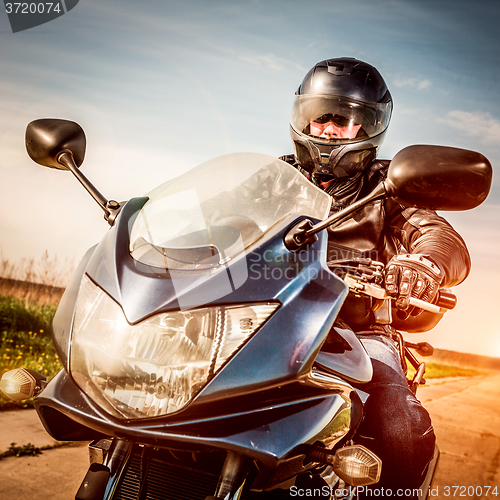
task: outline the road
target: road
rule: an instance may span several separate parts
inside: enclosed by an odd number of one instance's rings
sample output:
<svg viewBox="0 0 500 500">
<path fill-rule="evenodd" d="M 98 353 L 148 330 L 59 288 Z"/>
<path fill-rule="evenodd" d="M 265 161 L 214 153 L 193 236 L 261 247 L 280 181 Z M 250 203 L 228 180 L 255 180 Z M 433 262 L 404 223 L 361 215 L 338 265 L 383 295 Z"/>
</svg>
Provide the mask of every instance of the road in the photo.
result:
<svg viewBox="0 0 500 500">
<path fill-rule="evenodd" d="M 73 500 L 89 466 L 87 444 L 77 443 L 76 446 L 67 446 L 46 450 L 40 456 L 8 457 L 0 460 L 0 500 Z M 31 443 L 38 447 L 58 444 L 45 431 L 37 416 L 35 410 L 20 410 L 0 412 L 0 449 L 3 453 L 14 442 L 19 446 Z"/>
<path fill-rule="evenodd" d="M 490 377 L 469 378 L 436 383 L 419 389 L 418 396 L 431 415 L 441 453 L 431 490 L 432 498 L 447 499 L 460 496 L 476 498 L 500 499 L 500 375 Z"/>
<path fill-rule="evenodd" d="M 431 489 L 431 500 L 456 497 L 483 498 L 490 500 L 500 500 L 500 374 L 495 376 L 435 381 L 428 387 L 421 387 L 417 395 L 431 413 L 439 444 L 441 455 Z M 47 450 L 37 457 L 10 457 L 0 460 L 0 500 L 72 500 L 88 468 L 88 458 L 86 444 Z M 24 410 L 12 412 L 0 412 L 0 451 L 6 450 L 12 442 L 22 445 L 31 442 L 37 446 L 50 445 L 55 443 L 45 432 L 33 410 Z"/>
</svg>

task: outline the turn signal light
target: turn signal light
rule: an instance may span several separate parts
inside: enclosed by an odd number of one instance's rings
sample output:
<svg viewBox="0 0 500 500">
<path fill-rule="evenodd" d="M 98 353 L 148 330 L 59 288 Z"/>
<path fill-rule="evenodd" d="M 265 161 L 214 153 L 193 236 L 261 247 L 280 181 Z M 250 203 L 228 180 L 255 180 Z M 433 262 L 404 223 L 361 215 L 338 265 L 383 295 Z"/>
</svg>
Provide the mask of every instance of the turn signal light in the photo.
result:
<svg viewBox="0 0 500 500">
<path fill-rule="evenodd" d="M 19 368 L 5 372 L 0 381 L 0 390 L 7 396 L 15 401 L 21 401 L 32 397 L 40 393 L 47 383 L 44 376 L 32 370 L 24 368 Z"/>
<path fill-rule="evenodd" d="M 337 450 L 332 466 L 336 474 L 347 483 L 353 486 L 361 486 L 373 484 L 379 481 L 381 472 L 382 464 L 381 459 L 368 449 L 361 445 L 352 445 Z"/>
<path fill-rule="evenodd" d="M 382 464 L 381 459 L 368 449 L 361 445 L 354 445 L 341 448 L 334 452 L 323 448 L 316 447 L 310 450 L 308 458 L 312 461 L 330 465 L 333 469 L 336 475 L 348 484 L 352 486 L 363 486 L 373 484 L 379 481 L 381 472 Z"/>
</svg>

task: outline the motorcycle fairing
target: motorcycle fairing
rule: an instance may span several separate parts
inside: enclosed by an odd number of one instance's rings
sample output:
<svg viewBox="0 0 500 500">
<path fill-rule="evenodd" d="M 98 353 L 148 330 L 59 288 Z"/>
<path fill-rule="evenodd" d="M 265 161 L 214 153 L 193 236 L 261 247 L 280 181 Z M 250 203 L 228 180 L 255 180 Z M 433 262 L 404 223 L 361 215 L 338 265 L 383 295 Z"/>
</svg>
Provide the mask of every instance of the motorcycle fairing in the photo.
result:
<svg viewBox="0 0 500 500">
<path fill-rule="evenodd" d="M 332 289 L 329 295 L 336 294 L 335 301 L 344 300 L 348 290 L 344 282 L 326 268 L 326 234 L 321 233 L 321 240 L 299 255 L 287 250 L 283 240 L 287 228 L 298 223 L 299 216 L 290 215 L 279 223 L 262 238 L 257 246 L 233 259 L 223 268 L 214 272 L 189 271 L 183 272 L 183 279 L 173 278 L 168 271 L 147 266 L 133 259 L 129 252 L 129 229 L 148 198 L 133 198 L 123 208 L 115 224 L 99 243 L 87 266 L 86 274 L 121 306 L 129 324 L 135 324 L 152 315 L 161 311 L 184 309 L 185 295 L 191 295 L 187 302 L 194 303 L 199 307 L 210 304 L 244 303 L 276 299 L 286 302 L 294 297 L 298 289 L 302 288 L 320 272 L 326 286 Z M 243 265 L 248 271 L 247 279 L 237 287 L 233 286 L 224 296 L 211 300 L 213 287 L 221 287 L 227 276 L 236 277 Z M 310 300 L 320 298 L 317 292 Z"/>
<path fill-rule="evenodd" d="M 340 413 L 350 407 L 349 394 L 353 389 L 344 382 L 325 373 L 326 381 L 313 380 L 310 376 L 314 361 L 347 294 L 346 284 L 326 268 L 326 234 L 321 233 L 317 242 L 302 253 L 302 261 L 277 258 L 291 253 L 284 246 L 283 239 L 289 227 L 297 222 L 297 216 L 290 216 L 276 225 L 263 241 L 244 258 L 253 265 L 253 272 L 264 272 L 269 262 L 264 256 L 272 256 L 271 262 L 282 274 L 264 284 L 252 278 L 226 296 L 211 302 L 225 304 L 277 300 L 282 306 L 226 364 L 185 409 L 171 415 L 129 421 L 111 416 L 86 396 L 67 374 L 62 372 L 52 380 L 34 404 L 48 432 L 58 440 L 69 434 L 78 435 L 74 428 L 64 429 L 66 418 L 96 432 L 97 437 L 106 435 L 174 449 L 197 449 L 210 448 L 231 449 L 252 457 L 271 468 L 300 453 L 300 445 L 320 441 L 332 446 L 346 434 L 347 428 L 335 435 L 331 428 Z M 179 308 L 170 278 L 137 267 L 128 252 L 128 226 L 137 209 L 145 202 L 145 198 L 132 200 L 124 208 L 115 225 L 96 248 L 88 252 L 76 275 L 82 277 L 83 271 L 121 306 L 128 318 L 138 321 L 153 314 Z M 72 284 L 64 296 L 66 312 L 57 315 L 54 321 L 54 338 L 59 341 L 59 350 L 64 352 L 70 330 L 76 295 L 76 285 Z M 225 413 L 225 404 L 235 399 L 251 398 L 254 394 L 287 391 L 288 400 L 270 400 L 251 411 Z M 293 389 L 300 386 L 308 395 L 293 396 Z M 210 278 L 193 276 L 193 283 L 202 279 L 210 286 Z M 137 295 L 150 298 L 139 302 L 133 300 Z M 232 266 L 239 264 L 236 259 L 227 266 L 229 274 Z M 57 411 L 62 417 L 58 420 L 53 417 Z M 208 418 L 213 426 L 205 426 Z M 355 337 L 349 341 L 359 343 Z M 262 357 L 264 351 L 270 355 Z"/>
<path fill-rule="evenodd" d="M 297 216 L 290 216 L 277 225 L 254 250 L 229 263 L 227 267 L 229 273 L 245 259 L 251 273 L 260 278 L 271 265 L 276 279 L 267 279 L 264 284 L 252 275 L 238 288 L 224 297 L 214 300 L 211 304 L 232 304 L 276 300 L 282 304 L 278 310 L 226 365 L 191 404 L 197 404 L 199 398 L 210 400 L 225 398 L 232 394 L 250 392 L 284 384 L 304 376 L 310 371 L 315 357 L 328 333 L 348 291 L 346 284 L 326 268 L 326 232 L 320 233 L 318 241 L 299 255 L 292 254 L 284 245 L 284 236 L 289 226 L 296 223 Z M 110 229 L 91 256 L 86 271 L 88 276 L 120 305 L 131 324 L 161 311 L 176 310 L 179 306 L 172 280 L 137 265 L 128 252 L 128 230 L 145 198 L 131 200 L 123 209 L 114 227 Z M 202 291 L 210 290 L 217 275 L 200 275 L 192 277 L 193 283 Z M 193 284 L 186 283 L 186 289 L 192 289 Z M 262 360 L 261 352 L 268 354 Z"/>
<path fill-rule="evenodd" d="M 319 352 L 315 360 L 315 364 L 327 372 L 339 375 L 351 382 L 358 383 L 365 383 L 371 380 L 373 373 L 372 364 L 363 347 L 353 332 L 347 329 L 341 329 L 334 326 L 336 334 L 343 338 L 346 346 L 344 351 L 338 352 L 327 352 L 324 348 Z"/>
<path fill-rule="evenodd" d="M 277 404 L 269 404 L 265 407 L 216 416 L 199 416 L 190 420 L 167 423 L 164 418 L 159 418 L 130 423 L 109 416 L 103 412 L 79 389 L 65 372 L 61 371 L 35 401 L 35 407 L 46 430 L 55 439 L 95 439 L 108 436 L 176 450 L 198 451 L 212 449 L 232 450 L 253 458 L 269 468 L 275 468 L 283 461 L 302 453 L 303 445 L 320 441 L 331 449 L 349 430 L 351 403 L 349 397 L 353 388 L 340 380 L 331 381 L 334 391 Z M 343 427 L 339 427 L 338 415 L 344 413 Z M 87 430 L 92 428 L 94 435 Z"/>
<path fill-rule="evenodd" d="M 97 245 L 95 245 L 88 250 L 85 254 L 77 268 L 64 292 L 51 325 L 51 336 L 61 364 L 69 371 L 68 361 L 70 345 L 71 329 L 73 322 L 75 306 L 82 278 L 85 273 L 89 261 Z"/>
</svg>

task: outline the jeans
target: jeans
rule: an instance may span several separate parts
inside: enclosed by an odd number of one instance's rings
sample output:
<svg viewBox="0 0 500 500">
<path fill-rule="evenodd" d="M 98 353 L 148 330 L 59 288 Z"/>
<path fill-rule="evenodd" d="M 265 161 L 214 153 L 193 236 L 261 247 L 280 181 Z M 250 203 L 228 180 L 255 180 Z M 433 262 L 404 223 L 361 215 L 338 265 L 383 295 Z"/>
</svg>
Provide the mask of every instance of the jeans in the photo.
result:
<svg viewBox="0 0 500 500">
<path fill-rule="evenodd" d="M 407 498 L 417 498 L 408 490 L 418 489 L 424 479 L 427 467 L 434 453 L 435 437 L 429 414 L 409 389 L 401 364 L 400 355 L 395 343 L 391 338 L 383 335 L 357 335 L 371 359 L 373 367 L 373 378 L 369 383 L 355 385 L 361 390 L 369 394 L 365 407 L 365 415 L 358 429 L 354 442 L 364 445 L 382 459 L 382 471 L 380 481 L 373 485 L 365 487 L 365 492 L 361 492 L 360 498 L 388 497 Z M 392 491 L 383 493 L 388 489 Z"/>
</svg>

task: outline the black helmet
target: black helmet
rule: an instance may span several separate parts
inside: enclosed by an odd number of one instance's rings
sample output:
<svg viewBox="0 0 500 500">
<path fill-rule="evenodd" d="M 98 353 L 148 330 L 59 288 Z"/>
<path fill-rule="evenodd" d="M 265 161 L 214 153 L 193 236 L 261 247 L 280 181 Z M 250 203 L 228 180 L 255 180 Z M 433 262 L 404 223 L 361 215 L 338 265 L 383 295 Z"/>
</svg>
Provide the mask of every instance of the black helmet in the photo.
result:
<svg viewBox="0 0 500 500">
<path fill-rule="evenodd" d="M 390 120 L 392 109 L 392 98 L 384 80 L 376 68 L 364 62 L 351 58 L 337 58 L 319 62 L 305 77 L 295 95 L 290 125 L 295 157 L 302 167 L 310 173 L 342 178 L 351 177 L 369 165 L 376 156 L 378 148 L 382 143 Z"/>
</svg>

